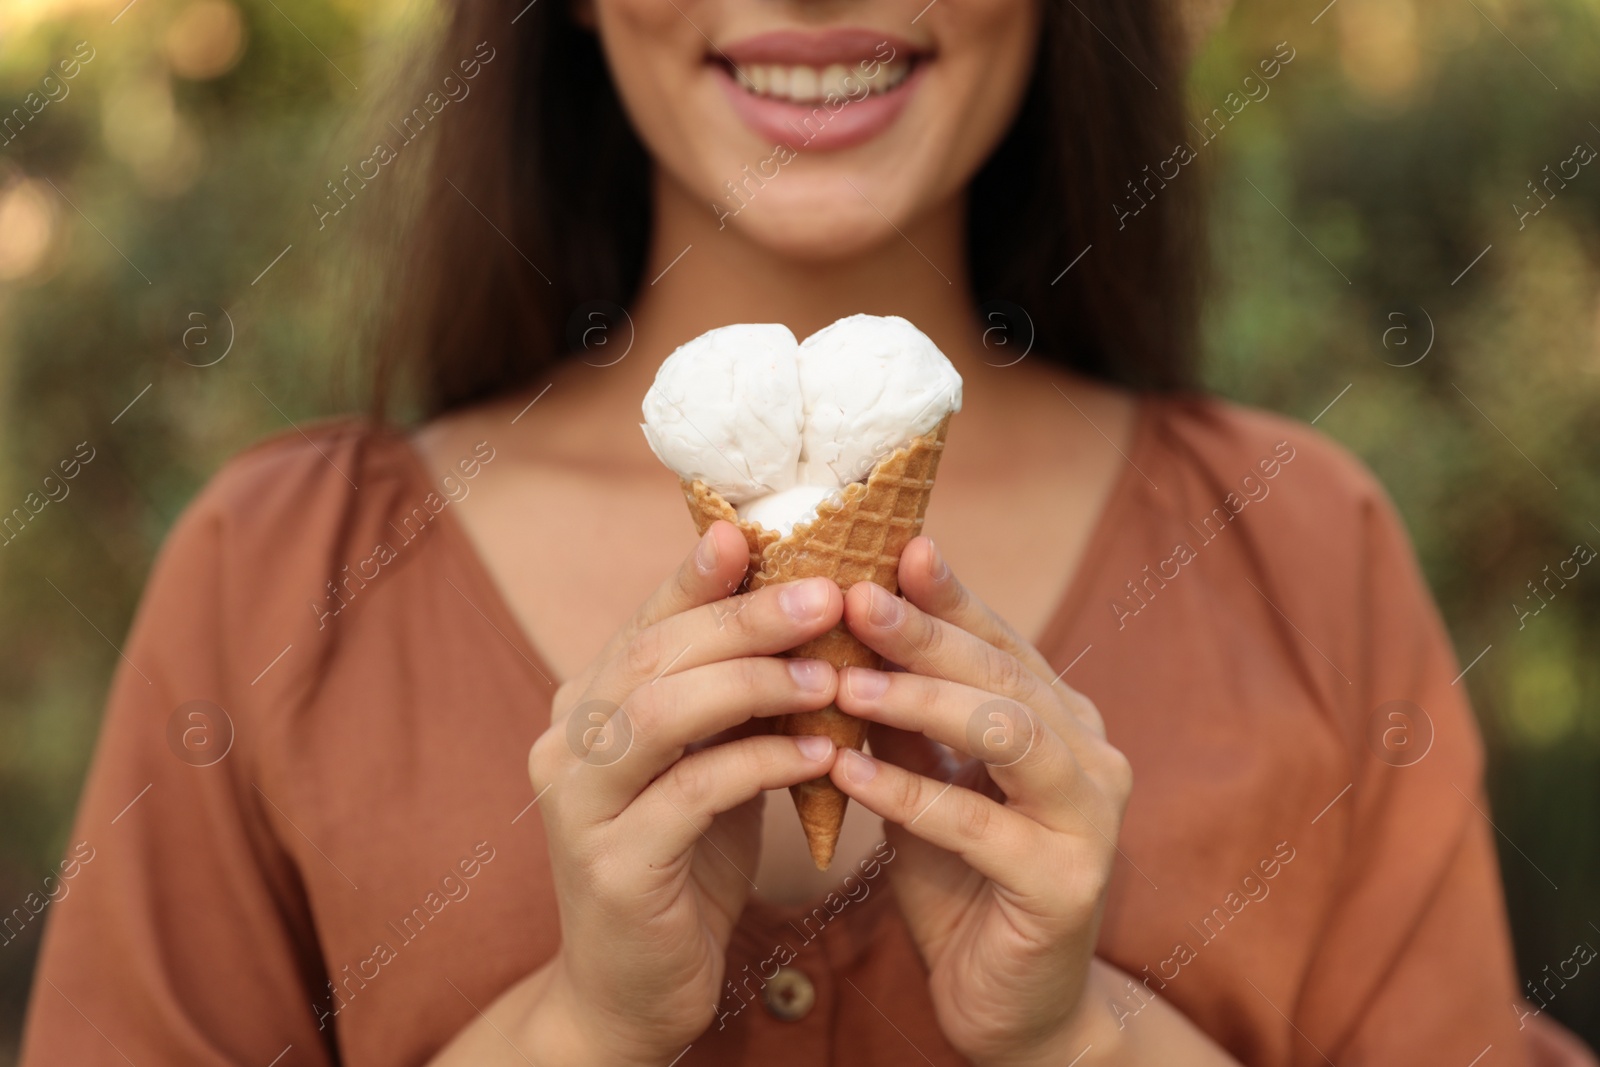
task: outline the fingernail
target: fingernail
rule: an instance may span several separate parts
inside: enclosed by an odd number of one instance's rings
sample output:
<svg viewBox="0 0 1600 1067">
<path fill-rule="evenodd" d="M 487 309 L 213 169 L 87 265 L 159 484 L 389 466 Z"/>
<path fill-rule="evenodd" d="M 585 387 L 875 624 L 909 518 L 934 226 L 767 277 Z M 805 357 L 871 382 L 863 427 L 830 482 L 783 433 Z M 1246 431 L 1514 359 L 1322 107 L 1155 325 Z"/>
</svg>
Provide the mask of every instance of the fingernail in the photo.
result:
<svg viewBox="0 0 1600 1067">
<path fill-rule="evenodd" d="M 842 754 L 842 759 L 845 777 L 851 782 L 860 783 L 868 782 L 877 775 L 878 771 L 877 761 L 853 749 L 847 749 Z"/>
<path fill-rule="evenodd" d="M 950 568 L 933 540 L 929 537 L 929 571 L 931 579 L 935 582 L 942 582 L 950 576 Z"/>
<path fill-rule="evenodd" d="M 793 680 L 798 687 L 804 690 L 815 692 L 825 691 L 830 683 L 831 666 L 821 661 L 812 659 L 790 659 L 785 662 Z"/>
<path fill-rule="evenodd" d="M 851 666 L 846 673 L 846 683 L 849 694 L 854 697 L 869 700 L 878 698 L 887 690 L 890 680 L 886 673 L 871 669 Z"/>
<path fill-rule="evenodd" d="M 695 565 L 704 574 L 709 574 L 715 569 L 718 557 L 718 551 L 712 532 L 708 530 L 701 539 L 695 551 Z"/>
<path fill-rule="evenodd" d="M 786 585 L 779 593 L 779 602 L 781 609 L 796 622 L 808 622 L 818 617 L 827 606 L 829 595 L 825 583 L 826 579 L 808 579 Z"/>
<path fill-rule="evenodd" d="M 827 758 L 832 754 L 834 747 L 833 742 L 829 738 L 821 736 L 805 736 L 794 739 L 796 746 L 804 757 L 813 761 L 821 761 Z"/>
<path fill-rule="evenodd" d="M 893 628 L 900 623 L 904 615 L 904 606 L 899 598 L 880 587 L 875 587 L 872 594 L 873 600 L 868 619 L 875 625 Z"/>
</svg>

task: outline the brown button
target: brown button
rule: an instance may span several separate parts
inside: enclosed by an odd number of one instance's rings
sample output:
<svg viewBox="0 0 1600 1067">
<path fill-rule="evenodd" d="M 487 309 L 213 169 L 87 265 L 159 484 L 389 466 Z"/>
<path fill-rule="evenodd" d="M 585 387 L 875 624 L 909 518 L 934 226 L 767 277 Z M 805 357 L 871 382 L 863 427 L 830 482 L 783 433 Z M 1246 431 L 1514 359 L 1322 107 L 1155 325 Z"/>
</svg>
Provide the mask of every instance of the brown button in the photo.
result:
<svg viewBox="0 0 1600 1067">
<path fill-rule="evenodd" d="M 804 1018 L 814 1006 L 816 996 L 813 984 L 803 972 L 789 967 L 780 967 L 776 974 L 764 987 L 764 1000 L 769 1011 L 777 1018 L 786 1021 L 797 1021 Z"/>
</svg>

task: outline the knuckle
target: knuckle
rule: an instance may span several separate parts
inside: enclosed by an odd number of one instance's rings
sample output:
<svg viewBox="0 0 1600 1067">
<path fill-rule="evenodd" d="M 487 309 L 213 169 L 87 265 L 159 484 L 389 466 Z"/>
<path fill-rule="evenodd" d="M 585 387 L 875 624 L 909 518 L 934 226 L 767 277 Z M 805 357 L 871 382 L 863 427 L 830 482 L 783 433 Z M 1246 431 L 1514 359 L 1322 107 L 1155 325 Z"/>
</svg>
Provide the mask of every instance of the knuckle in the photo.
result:
<svg viewBox="0 0 1600 1067">
<path fill-rule="evenodd" d="M 660 630 L 654 627 L 650 627 L 643 630 L 630 639 L 624 650 L 624 662 L 629 673 L 636 676 L 647 676 L 653 674 L 661 661 L 662 637 Z"/>
<path fill-rule="evenodd" d="M 881 700 L 900 702 L 920 708 L 931 707 L 937 698 L 937 684 L 932 678 L 906 670 L 887 670 L 889 681 L 888 690 Z"/>
<path fill-rule="evenodd" d="M 734 595 L 731 589 L 729 595 L 709 605 L 714 618 L 717 630 L 737 635 L 743 632 L 740 628 L 744 622 L 742 618 L 751 599 L 751 594 L 746 593 Z"/>
<path fill-rule="evenodd" d="M 903 813 L 914 815 L 919 808 L 923 790 L 920 779 L 914 775 L 908 773 L 897 777 L 897 781 L 893 789 L 893 804 Z"/>
<path fill-rule="evenodd" d="M 1027 705 L 1010 699 L 1002 713 L 1004 722 L 1010 727 L 1011 732 L 1001 753 L 1001 764 L 1007 766 L 1014 764 L 1029 769 L 1047 765 L 1059 754 L 1059 749 L 1053 748 L 1052 739 L 1046 735 L 1046 728 Z"/>
<path fill-rule="evenodd" d="M 577 679 L 569 679 L 559 685 L 552 699 L 552 719 L 562 717 L 578 703 L 582 692 L 582 687 Z"/>
<path fill-rule="evenodd" d="M 632 902 L 626 889 L 631 871 L 618 849 L 602 835 L 593 840 L 585 841 L 571 852 L 570 858 L 572 865 L 579 873 L 585 896 L 593 907 L 603 915 L 626 916 Z"/>
<path fill-rule="evenodd" d="M 645 685 L 631 693 L 624 702 L 604 718 L 602 725 L 612 725 L 615 730 L 629 730 L 633 737 L 648 740 L 654 736 L 655 730 L 662 723 L 671 721 L 674 703 L 672 690 L 664 681 L 662 685 Z"/>
<path fill-rule="evenodd" d="M 1132 763 L 1121 750 L 1108 746 L 1105 777 L 1108 783 L 1108 790 L 1113 798 L 1120 806 L 1131 795 L 1134 776 Z"/>
<path fill-rule="evenodd" d="M 1071 881 L 1075 888 L 1074 895 L 1079 906 L 1084 912 L 1092 912 L 1107 890 L 1111 882 L 1114 850 L 1107 845 L 1102 852 L 1083 858 L 1079 863 L 1078 876 Z"/>
<path fill-rule="evenodd" d="M 554 723 L 534 741 L 529 751 L 528 762 L 530 774 L 537 787 L 542 789 L 562 774 L 565 766 L 564 754 L 568 750 L 565 741 L 565 732 L 558 723 Z"/>
<path fill-rule="evenodd" d="M 778 767 L 780 760 L 779 751 L 774 745 L 757 743 L 745 746 L 741 759 L 750 781 L 759 782 L 767 780 Z"/>
<path fill-rule="evenodd" d="M 727 661 L 731 683 L 738 692 L 745 694 L 755 694 L 764 688 L 765 674 L 759 661 L 748 658 Z"/>
<path fill-rule="evenodd" d="M 1014 656 L 995 650 L 986 654 L 984 669 L 985 687 L 991 691 L 1011 695 L 1016 695 L 1026 692 L 1026 683 L 1029 677 L 1028 673 L 1019 660 Z"/>
<path fill-rule="evenodd" d="M 1094 702 L 1081 693 L 1075 693 L 1077 708 L 1080 719 L 1086 723 L 1094 734 L 1102 740 L 1105 736 L 1104 719 Z"/>
<path fill-rule="evenodd" d="M 948 642 L 948 638 L 944 627 L 934 618 L 919 611 L 909 611 L 908 616 L 909 629 L 914 642 L 929 658 L 934 658 L 941 654 Z"/>
<path fill-rule="evenodd" d="M 549 752 L 550 748 L 548 740 L 552 731 L 548 730 L 537 738 L 529 750 L 528 759 L 528 773 L 531 783 L 535 789 L 543 788 L 542 783 L 549 779 L 551 771 Z"/>
<path fill-rule="evenodd" d="M 958 581 L 946 582 L 950 589 L 947 594 L 950 613 L 959 618 L 965 620 L 969 619 L 978 612 L 979 605 L 964 584 Z"/>
<path fill-rule="evenodd" d="M 891 694 L 897 686 L 903 686 L 904 702 L 919 709 L 934 710 L 940 701 L 942 693 L 941 688 L 945 683 L 941 680 L 907 671 L 901 672 L 890 672 L 890 688 Z"/>
<path fill-rule="evenodd" d="M 730 598 L 725 602 L 725 609 L 719 620 L 722 627 L 735 639 L 747 639 L 755 633 L 759 623 L 754 613 L 747 610 L 751 602 L 752 594 L 743 594 Z"/>
<path fill-rule="evenodd" d="M 965 840 L 974 842 L 984 839 L 991 825 L 993 812 L 990 806 L 981 798 L 975 796 L 964 799 L 957 805 L 954 831 Z"/>
<path fill-rule="evenodd" d="M 716 788 L 716 775 L 710 761 L 697 754 L 680 760 L 675 766 L 671 775 L 671 786 L 686 814 L 699 811 L 713 796 Z"/>
</svg>

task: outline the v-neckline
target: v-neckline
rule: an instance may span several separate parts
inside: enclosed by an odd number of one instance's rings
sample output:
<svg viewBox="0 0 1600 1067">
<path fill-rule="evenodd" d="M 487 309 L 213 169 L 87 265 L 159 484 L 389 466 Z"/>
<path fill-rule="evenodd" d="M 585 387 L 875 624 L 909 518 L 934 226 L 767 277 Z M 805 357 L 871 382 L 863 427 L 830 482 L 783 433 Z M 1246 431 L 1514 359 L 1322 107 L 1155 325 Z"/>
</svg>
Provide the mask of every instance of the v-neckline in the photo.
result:
<svg viewBox="0 0 1600 1067">
<path fill-rule="evenodd" d="M 1067 581 L 1054 610 L 1034 642 L 1034 647 L 1050 661 L 1052 651 L 1062 645 L 1077 622 L 1102 562 L 1115 546 L 1113 532 L 1121 526 L 1120 517 L 1135 501 L 1141 482 L 1149 480 L 1141 465 L 1154 440 L 1160 399 L 1154 395 L 1136 394 L 1134 422 L 1126 449 L 1122 454 L 1123 463 L 1101 503 L 1083 550 Z"/>
<path fill-rule="evenodd" d="M 1118 514 L 1128 506 L 1143 475 L 1139 464 L 1152 438 L 1158 400 L 1150 395 L 1135 396 L 1134 424 L 1121 468 L 1103 499 L 1084 548 L 1034 645 L 1046 656 L 1067 637 L 1081 609 L 1099 562 L 1112 546 L 1111 532 Z M 465 524 L 447 508 L 440 513 L 438 524 L 482 600 L 467 602 L 495 628 L 531 670 L 531 674 L 552 690 L 563 681 L 513 610 L 510 600 Z M 408 433 L 396 433 L 395 439 L 404 456 L 406 471 L 418 488 L 433 489 L 432 471 Z"/>
</svg>

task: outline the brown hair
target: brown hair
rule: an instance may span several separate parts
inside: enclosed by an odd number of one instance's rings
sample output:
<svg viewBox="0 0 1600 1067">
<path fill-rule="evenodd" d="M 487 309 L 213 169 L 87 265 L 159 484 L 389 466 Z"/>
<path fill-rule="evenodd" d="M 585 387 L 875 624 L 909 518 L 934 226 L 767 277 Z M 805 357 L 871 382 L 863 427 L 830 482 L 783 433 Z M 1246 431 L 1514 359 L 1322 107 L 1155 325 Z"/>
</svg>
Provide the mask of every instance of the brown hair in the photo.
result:
<svg viewBox="0 0 1600 1067">
<path fill-rule="evenodd" d="M 474 99 L 439 124 L 398 237 L 370 348 L 375 365 L 375 414 L 381 419 L 397 386 L 407 385 L 421 414 L 432 415 L 515 389 L 575 348 L 566 334 L 573 311 L 591 301 L 628 305 L 640 282 L 650 234 L 649 157 L 627 121 L 593 33 L 576 26 L 562 0 L 457 0 L 436 47 L 436 62 L 453 64 L 488 42 L 494 56 L 474 81 Z M 1176 389 L 1192 385 L 1201 259 L 1200 174 L 1149 185 L 1152 168 L 1183 141 L 1182 47 L 1168 0 L 1045 0 L 1035 73 L 1013 126 L 969 189 L 969 264 L 977 301 L 1014 303 L 1031 319 L 1035 355 L 1137 390 Z M 1114 204 L 1136 205 L 1148 204 L 1131 218 Z M 435 64 L 412 67 L 437 81 Z M 1136 202 L 1132 182 L 1146 192 Z"/>
</svg>

